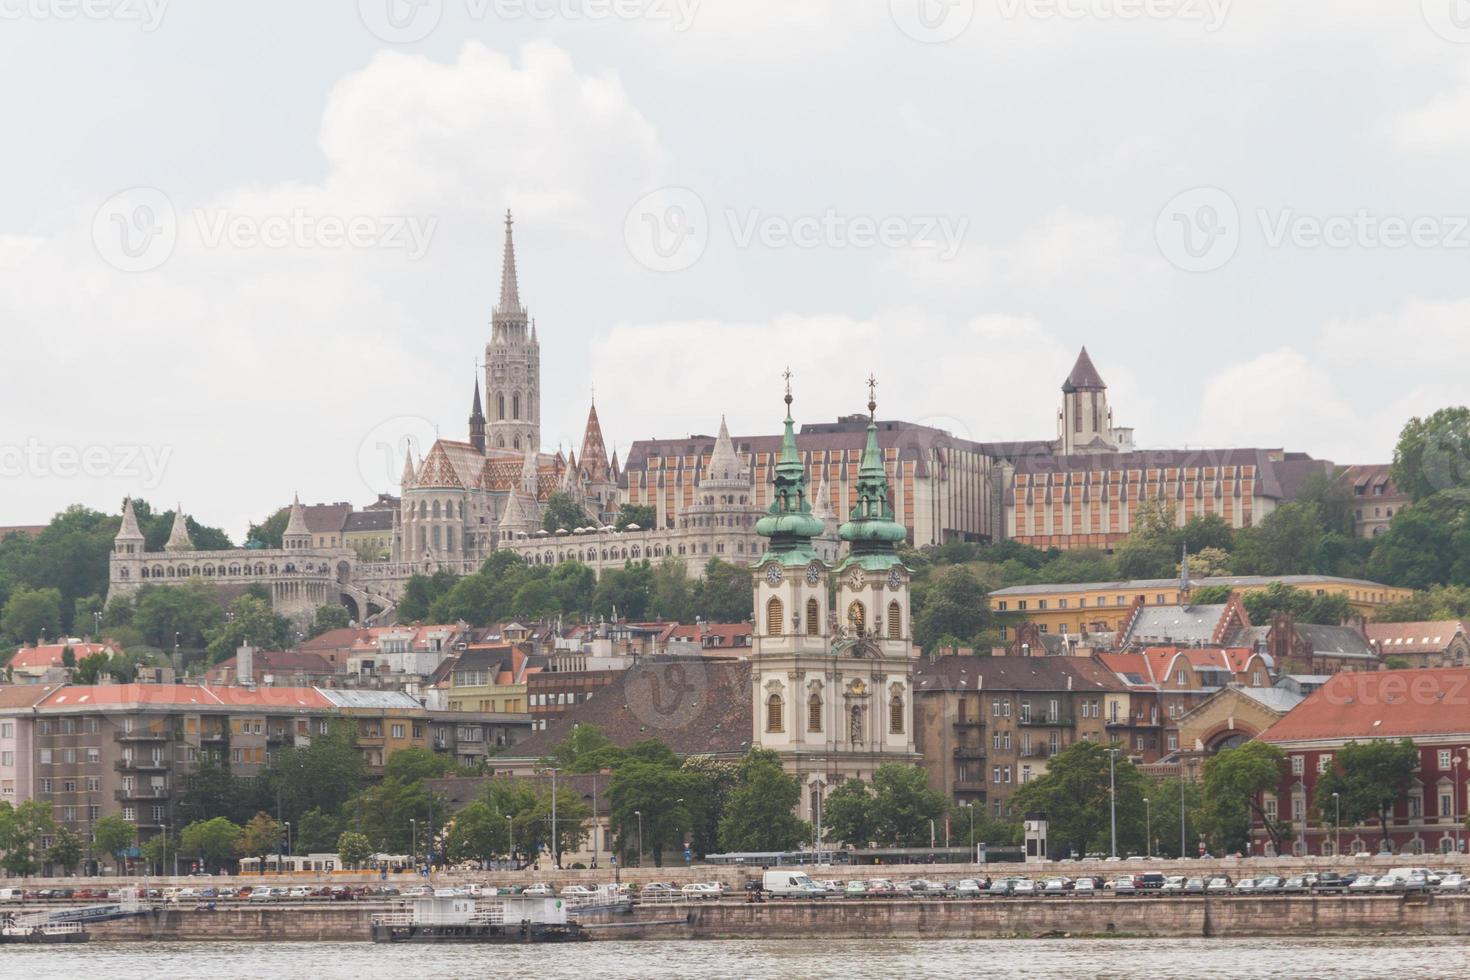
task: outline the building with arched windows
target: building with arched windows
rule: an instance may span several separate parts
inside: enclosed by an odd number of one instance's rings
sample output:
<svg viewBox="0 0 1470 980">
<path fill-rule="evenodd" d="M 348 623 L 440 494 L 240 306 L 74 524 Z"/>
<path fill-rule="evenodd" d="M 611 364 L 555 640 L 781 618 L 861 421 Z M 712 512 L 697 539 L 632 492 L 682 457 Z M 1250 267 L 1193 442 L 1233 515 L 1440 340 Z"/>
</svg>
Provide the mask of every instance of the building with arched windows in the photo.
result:
<svg viewBox="0 0 1470 980">
<path fill-rule="evenodd" d="M 751 677 L 753 747 L 778 752 L 786 769 L 804 786 L 800 815 L 819 824 L 822 801 L 830 789 L 846 779 L 870 779 L 878 767 L 887 762 L 918 763 L 913 730 L 912 678 L 914 661 L 909 618 L 909 571 L 898 557 L 897 547 L 907 534 L 895 518 L 877 437 L 876 404 L 870 400 L 867 444 L 856 483 L 856 505 L 838 533 L 848 553 L 837 565 L 814 544 L 827 528 L 814 511 L 808 491 L 807 473 L 797 447 L 788 388 L 784 437 L 774 467 L 771 505 L 755 526 L 767 547 L 753 566 L 756 594 Z M 835 586 L 835 604 L 828 598 Z"/>
</svg>

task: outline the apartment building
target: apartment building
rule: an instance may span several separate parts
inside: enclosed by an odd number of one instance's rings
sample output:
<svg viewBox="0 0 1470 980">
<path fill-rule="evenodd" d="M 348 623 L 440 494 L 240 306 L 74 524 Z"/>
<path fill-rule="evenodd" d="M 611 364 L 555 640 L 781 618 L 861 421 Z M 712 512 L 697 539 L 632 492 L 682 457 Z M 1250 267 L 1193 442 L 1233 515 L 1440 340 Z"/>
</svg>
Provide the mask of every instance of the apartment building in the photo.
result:
<svg viewBox="0 0 1470 980">
<path fill-rule="evenodd" d="M 1092 660 L 1078 657 L 999 657 L 947 656 L 917 661 L 914 677 L 916 746 L 923 755 L 930 787 L 961 803 L 982 807 L 989 816 L 1005 819 L 1013 816 L 1009 800 L 1017 787 L 1045 773 L 1049 758 L 1079 740 L 1106 741 L 1111 738 L 1104 721 L 1128 700 L 1126 687 L 1110 670 Z"/>
</svg>

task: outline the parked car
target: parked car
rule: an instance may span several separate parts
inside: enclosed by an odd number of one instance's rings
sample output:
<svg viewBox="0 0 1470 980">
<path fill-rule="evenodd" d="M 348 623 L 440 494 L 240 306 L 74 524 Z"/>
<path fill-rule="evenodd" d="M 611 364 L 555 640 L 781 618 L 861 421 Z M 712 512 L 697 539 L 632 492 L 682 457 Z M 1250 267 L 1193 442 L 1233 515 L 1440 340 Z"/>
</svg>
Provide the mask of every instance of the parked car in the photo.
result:
<svg viewBox="0 0 1470 980">
<path fill-rule="evenodd" d="M 1090 897 L 1096 894 L 1097 888 L 1097 879 L 1090 877 L 1081 877 L 1076 880 L 1073 885 L 1072 894 L 1079 897 L 1083 896 Z"/>
<path fill-rule="evenodd" d="M 968 898 L 978 897 L 981 893 L 980 883 L 974 879 L 963 879 L 956 884 L 955 893 L 957 897 Z"/>
<path fill-rule="evenodd" d="M 1157 873 L 1146 873 L 1134 876 L 1134 883 L 1136 891 L 1151 892 L 1158 892 L 1166 882 L 1165 875 Z"/>
<path fill-rule="evenodd" d="M 553 897 L 553 891 L 552 887 L 545 883 L 535 883 L 523 890 L 522 894 L 529 897 Z M 651 883 L 643 888 L 645 894 L 651 889 L 661 889 L 672 892 L 672 887 L 658 883 Z"/>
<path fill-rule="evenodd" d="M 261 886 L 253 889 L 250 894 L 249 901 L 270 901 L 279 900 L 284 897 L 284 889 L 276 888 L 269 886 Z"/>
<path fill-rule="evenodd" d="M 1115 895 L 1136 895 L 1138 891 L 1133 875 L 1119 875 L 1105 885 L 1104 889 L 1110 891 Z"/>
<path fill-rule="evenodd" d="M 1185 888 L 1186 880 L 1185 876 L 1167 876 L 1163 884 L 1159 889 L 1160 892 L 1171 893 L 1182 893 Z"/>
<path fill-rule="evenodd" d="M 1316 876 L 1316 880 L 1313 885 L 1313 890 L 1321 892 L 1340 892 L 1346 889 L 1349 883 L 1342 875 L 1336 872 L 1322 872 Z"/>
<path fill-rule="evenodd" d="M 1400 879 L 1400 889 L 1405 892 L 1423 892 L 1428 890 L 1432 887 L 1429 878 L 1422 874 L 1415 873 L 1406 876 Z"/>
<path fill-rule="evenodd" d="M 704 901 L 718 901 L 721 896 L 721 892 L 718 886 L 707 882 L 703 883 L 691 883 L 683 886 L 681 892 L 686 899 Z M 567 896 L 568 890 L 563 888 L 562 896 Z M 589 894 L 593 894 L 588 890 L 584 890 Z"/>
<path fill-rule="evenodd" d="M 313 889 L 308 886 L 296 886 L 289 889 L 287 897 L 294 900 L 301 899 L 308 899 L 313 897 Z"/>
<path fill-rule="evenodd" d="M 1038 895 L 1037 884 L 1029 878 L 1019 878 L 1014 881 L 1011 892 L 1012 895 L 1018 897 L 1026 896 L 1027 897 Z"/>
<path fill-rule="evenodd" d="M 1207 879 L 1200 877 L 1186 878 L 1183 890 L 1185 894 L 1205 894 L 1207 886 Z"/>
<path fill-rule="evenodd" d="M 1215 875 L 1205 886 L 1205 893 L 1211 895 L 1228 895 L 1235 886 L 1235 882 L 1231 881 L 1229 875 Z"/>
<path fill-rule="evenodd" d="M 1051 897 L 1064 896 L 1072 890 L 1073 882 L 1064 876 L 1045 879 L 1041 885 L 1041 893 L 1045 896 Z"/>
<path fill-rule="evenodd" d="M 1253 893 L 1257 890 L 1258 883 L 1258 879 L 1252 878 L 1241 879 L 1235 886 L 1236 893 L 1246 894 Z"/>
<path fill-rule="evenodd" d="M 566 898 L 584 899 L 596 895 L 595 891 L 587 886 L 574 884 L 565 886 L 560 890 L 559 897 Z"/>
<path fill-rule="evenodd" d="M 869 897 L 891 897 L 898 894 L 896 887 L 892 882 L 886 879 L 873 879 L 868 882 L 866 894 Z"/>
<path fill-rule="evenodd" d="M 1005 897 L 1011 895 L 1015 882 L 1020 879 L 1004 877 L 994 879 L 988 890 L 988 894 L 993 897 Z"/>
<path fill-rule="evenodd" d="M 1280 890 L 1284 892 L 1297 893 L 1305 892 L 1310 890 L 1310 883 L 1307 876 L 1296 876 L 1287 877 L 1283 882 Z"/>
<path fill-rule="evenodd" d="M 844 891 L 845 898 L 862 898 L 867 895 L 870 882 L 860 879 L 853 879 L 848 881 Z"/>
<path fill-rule="evenodd" d="M 1348 892 L 1368 892 L 1374 890 L 1377 884 L 1378 878 L 1371 874 L 1358 874 L 1351 883 L 1348 888 Z"/>
<path fill-rule="evenodd" d="M 1279 893 L 1283 890 L 1284 880 L 1279 876 L 1267 876 L 1257 879 L 1255 891 L 1258 893 Z"/>
<path fill-rule="evenodd" d="M 1435 889 L 1442 892 L 1462 892 L 1470 890 L 1470 884 L 1464 874 L 1458 873 L 1449 873 L 1442 877 Z"/>
</svg>

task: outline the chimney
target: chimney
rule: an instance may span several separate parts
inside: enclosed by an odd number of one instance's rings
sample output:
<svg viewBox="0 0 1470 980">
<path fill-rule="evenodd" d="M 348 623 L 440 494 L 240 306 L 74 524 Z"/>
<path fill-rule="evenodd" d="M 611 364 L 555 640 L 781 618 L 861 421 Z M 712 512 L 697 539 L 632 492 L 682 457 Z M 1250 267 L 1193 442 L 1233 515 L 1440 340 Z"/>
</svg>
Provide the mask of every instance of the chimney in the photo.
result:
<svg viewBox="0 0 1470 980">
<path fill-rule="evenodd" d="M 242 645 L 237 649 L 236 666 L 236 672 L 237 684 L 248 686 L 254 686 L 254 677 L 253 648 L 247 643 Z"/>
</svg>

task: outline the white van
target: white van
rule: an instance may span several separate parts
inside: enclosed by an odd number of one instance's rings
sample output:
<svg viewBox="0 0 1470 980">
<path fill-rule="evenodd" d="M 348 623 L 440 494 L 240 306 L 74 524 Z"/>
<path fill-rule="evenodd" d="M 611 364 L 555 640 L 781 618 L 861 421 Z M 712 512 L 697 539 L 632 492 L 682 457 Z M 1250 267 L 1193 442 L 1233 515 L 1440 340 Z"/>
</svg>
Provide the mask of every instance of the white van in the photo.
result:
<svg viewBox="0 0 1470 980">
<path fill-rule="evenodd" d="M 786 871 L 767 871 L 763 875 L 762 889 L 773 897 L 802 898 L 825 898 L 826 890 L 815 882 L 806 873 Z"/>
<path fill-rule="evenodd" d="M 23 901 L 24 895 L 22 889 L 8 888 L 0 888 L 0 902 L 19 902 Z"/>
</svg>

